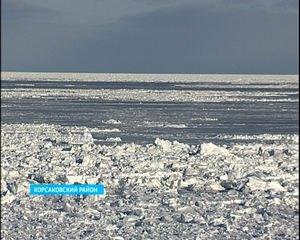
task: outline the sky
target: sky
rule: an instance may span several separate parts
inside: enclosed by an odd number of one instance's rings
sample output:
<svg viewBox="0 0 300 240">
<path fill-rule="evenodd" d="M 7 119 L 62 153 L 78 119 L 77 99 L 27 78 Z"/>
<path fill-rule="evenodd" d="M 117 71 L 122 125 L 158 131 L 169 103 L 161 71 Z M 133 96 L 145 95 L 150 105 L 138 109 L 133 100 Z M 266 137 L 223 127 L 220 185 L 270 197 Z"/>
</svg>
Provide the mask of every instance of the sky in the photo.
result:
<svg viewBox="0 0 300 240">
<path fill-rule="evenodd" d="M 1 0 L 1 71 L 66 72 L 131 73 L 207 73 L 230 74 L 298 74 L 298 66 L 299 38 L 298 25 L 299 9 L 298 0 L 83 0 Z"/>
</svg>

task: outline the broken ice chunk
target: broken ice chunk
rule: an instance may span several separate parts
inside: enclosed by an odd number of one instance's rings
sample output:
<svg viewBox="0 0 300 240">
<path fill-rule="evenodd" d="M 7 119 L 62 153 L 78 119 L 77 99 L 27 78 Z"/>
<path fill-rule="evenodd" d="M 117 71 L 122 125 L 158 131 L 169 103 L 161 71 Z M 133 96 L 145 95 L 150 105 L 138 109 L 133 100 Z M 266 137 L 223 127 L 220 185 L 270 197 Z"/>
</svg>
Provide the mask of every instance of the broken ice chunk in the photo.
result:
<svg viewBox="0 0 300 240">
<path fill-rule="evenodd" d="M 226 148 L 220 147 L 212 143 L 205 143 L 201 144 L 201 154 L 206 155 L 228 155 L 230 154 L 228 150 Z"/>
</svg>

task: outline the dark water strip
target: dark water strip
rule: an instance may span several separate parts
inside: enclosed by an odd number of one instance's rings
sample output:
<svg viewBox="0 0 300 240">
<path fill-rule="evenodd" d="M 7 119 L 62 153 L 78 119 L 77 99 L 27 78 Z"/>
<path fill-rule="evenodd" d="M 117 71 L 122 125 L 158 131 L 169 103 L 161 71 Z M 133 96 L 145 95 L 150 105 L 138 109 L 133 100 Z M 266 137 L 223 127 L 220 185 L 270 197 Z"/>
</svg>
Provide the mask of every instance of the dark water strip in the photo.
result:
<svg viewBox="0 0 300 240">
<path fill-rule="evenodd" d="M 161 83 L 153 82 L 155 83 L 147 82 L 109 82 L 101 81 L 97 82 L 67 81 L 30 81 L 26 80 L 14 81 L 2 80 L 2 89 L 14 89 L 18 88 L 35 89 L 39 88 L 42 89 L 86 89 L 126 89 L 163 90 L 178 90 L 201 91 L 239 91 L 244 92 L 248 91 L 251 92 L 255 91 L 264 92 L 298 92 L 298 88 L 293 87 L 289 88 L 277 88 L 273 86 L 277 85 L 272 83 L 268 84 L 237 84 L 214 82 L 205 82 L 197 83 L 193 82 L 181 83 Z"/>
</svg>

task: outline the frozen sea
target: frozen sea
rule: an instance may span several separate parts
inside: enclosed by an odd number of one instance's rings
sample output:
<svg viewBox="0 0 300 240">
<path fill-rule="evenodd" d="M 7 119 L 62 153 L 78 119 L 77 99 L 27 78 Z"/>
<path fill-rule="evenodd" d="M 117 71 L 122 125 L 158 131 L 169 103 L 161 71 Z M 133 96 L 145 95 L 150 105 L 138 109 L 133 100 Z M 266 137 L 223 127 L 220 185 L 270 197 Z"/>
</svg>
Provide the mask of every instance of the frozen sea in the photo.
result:
<svg viewBox="0 0 300 240">
<path fill-rule="evenodd" d="M 298 79 L 296 75 L 237 75 L 155 74 L 71 74 L 19 73 L 2 73 L 2 123 L 38 123 L 57 124 L 65 126 L 84 126 L 92 128 L 110 129 L 114 128 L 120 130 L 116 133 L 108 132 L 93 132 L 93 136 L 102 143 L 109 137 L 119 137 L 124 143 L 151 143 L 156 137 L 194 144 L 206 139 L 214 142 L 219 141 L 220 135 L 227 134 L 293 134 L 298 133 L 298 100 L 299 96 L 298 87 Z"/>
<path fill-rule="evenodd" d="M 188 74 L 109 74 L 31 73 L 3 72 L 1 79 L 1 239 L 196 239 L 299 239 L 299 118 L 298 75 L 210 75 Z M 105 184 L 105 194 L 97 196 L 47 196 L 29 195 L 30 184 Z"/>
</svg>

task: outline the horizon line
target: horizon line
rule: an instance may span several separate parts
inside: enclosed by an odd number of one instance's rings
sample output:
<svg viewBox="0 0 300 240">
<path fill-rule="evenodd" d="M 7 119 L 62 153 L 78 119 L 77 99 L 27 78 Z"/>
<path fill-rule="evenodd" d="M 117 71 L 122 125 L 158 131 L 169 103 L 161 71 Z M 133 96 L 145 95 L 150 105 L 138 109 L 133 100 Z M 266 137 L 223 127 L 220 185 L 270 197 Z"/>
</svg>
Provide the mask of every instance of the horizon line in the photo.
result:
<svg viewBox="0 0 300 240">
<path fill-rule="evenodd" d="M 299 71 L 298 73 L 202 73 L 182 72 L 156 72 L 158 73 L 152 72 L 72 72 L 46 71 L 14 71 L 16 70 L 10 71 L 2 71 L 1 69 L 0 73 L 47 73 L 51 73 L 56 74 L 54 73 L 61 74 L 140 74 L 167 75 L 176 74 L 181 75 L 185 75 L 189 74 L 194 75 L 299 75 Z"/>
</svg>

